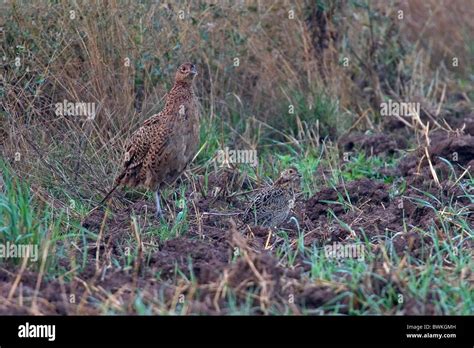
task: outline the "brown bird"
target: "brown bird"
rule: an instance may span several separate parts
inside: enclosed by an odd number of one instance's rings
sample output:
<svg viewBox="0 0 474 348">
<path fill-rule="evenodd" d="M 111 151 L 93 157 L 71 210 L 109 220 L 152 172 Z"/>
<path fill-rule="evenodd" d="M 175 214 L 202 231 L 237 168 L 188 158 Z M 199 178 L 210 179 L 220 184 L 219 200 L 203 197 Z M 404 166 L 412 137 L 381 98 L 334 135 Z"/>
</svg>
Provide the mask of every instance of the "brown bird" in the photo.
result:
<svg viewBox="0 0 474 348">
<path fill-rule="evenodd" d="M 134 133 L 126 143 L 122 172 L 116 177 L 114 186 L 104 198 L 101 203 L 105 202 L 118 186 L 138 187 L 140 186 L 155 191 L 156 205 L 156 214 L 159 219 L 162 215 L 160 200 L 160 191 L 164 186 L 173 184 L 176 179 L 180 176 L 197 152 L 199 144 L 200 119 L 198 101 L 194 94 L 192 84 L 197 72 L 195 65 L 190 63 L 184 63 L 177 69 L 174 85 L 167 95 L 165 105 L 162 111 L 146 120 Z"/>
<path fill-rule="evenodd" d="M 243 214 L 242 221 L 246 224 L 272 228 L 278 226 L 286 220 L 295 202 L 295 193 L 299 188 L 301 180 L 301 176 L 295 167 L 290 167 L 282 172 L 274 184 L 261 190 L 254 198 L 248 206 Z"/>
</svg>

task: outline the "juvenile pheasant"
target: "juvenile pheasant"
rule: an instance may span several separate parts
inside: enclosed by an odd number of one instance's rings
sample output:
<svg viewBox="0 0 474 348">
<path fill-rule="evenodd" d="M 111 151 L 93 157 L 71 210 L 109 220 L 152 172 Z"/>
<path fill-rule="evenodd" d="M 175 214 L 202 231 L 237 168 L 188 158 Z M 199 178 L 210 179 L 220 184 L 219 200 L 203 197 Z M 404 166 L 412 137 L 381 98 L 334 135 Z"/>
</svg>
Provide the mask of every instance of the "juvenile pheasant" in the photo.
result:
<svg viewBox="0 0 474 348">
<path fill-rule="evenodd" d="M 199 144 L 199 112 L 198 103 L 192 88 L 192 84 L 197 72 L 195 65 L 190 63 L 185 63 L 180 66 L 176 72 L 174 85 L 167 95 L 165 105 L 162 111 L 146 120 L 131 136 L 126 145 L 122 171 L 116 178 L 114 187 L 105 197 L 102 202 L 106 201 L 112 192 L 119 186 L 137 187 L 141 186 L 155 191 L 156 205 L 156 213 L 158 218 L 162 216 L 162 211 L 160 201 L 160 190 L 166 185 L 171 185 L 180 176 L 197 152 Z"/>
<path fill-rule="evenodd" d="M 301 176 L 295 167 L 290 167 L 282 172 L 273 185 L 266 188 L 261 191 L 256 195 L 243 214 L 242 221 L 246 224 L 273 228 L 284 222 L 287 218 L 294 204 L 295 196 L 295 191 L 300 187 Z"/>
</svg>

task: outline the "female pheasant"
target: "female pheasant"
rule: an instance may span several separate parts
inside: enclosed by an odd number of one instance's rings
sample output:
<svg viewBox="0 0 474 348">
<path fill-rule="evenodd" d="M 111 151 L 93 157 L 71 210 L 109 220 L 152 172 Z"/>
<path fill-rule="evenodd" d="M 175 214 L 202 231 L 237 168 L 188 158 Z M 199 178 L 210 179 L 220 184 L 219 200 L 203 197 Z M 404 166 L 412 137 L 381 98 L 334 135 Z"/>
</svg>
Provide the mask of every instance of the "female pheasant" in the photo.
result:
<svg viewBox="0 0 474 348">
<path fill-rule="evenodd" d="M 200 117 L 198 103 L 193 91 L 192 84 L 197 72 L 195 65 L 190 63 L 184 63 L 177 69 L 174 85 L 167 95 L 165 105 L 162 111 L 146 120 L 139 129 L 135 131 L 127 143 L 121 173 L 115 178 L 115 185 L 101 202 L 105 202 L 113 191 L 119 186 L 137 187 L 141 186 L 155 191 L 156 205 L 156 215 L 158 219 L 163 215 L 160 202 L 160 190 L 166 185 L 171 185 L 179 177 L 196 154 L 199 144 Z"/>
<path fill-rule="evenodd" d="M 243 214 L 242 221 L 246 224 L 272 228 L 278 226 L 286 220 L 294 204 L 295 196 L 295 191 L 300 187 L 301 176 L 295 167 L 290 167 L 282 172 L 279 177 L 272 186 L 267 187 L 258 193 L 247 207 Z"/>
</svg>

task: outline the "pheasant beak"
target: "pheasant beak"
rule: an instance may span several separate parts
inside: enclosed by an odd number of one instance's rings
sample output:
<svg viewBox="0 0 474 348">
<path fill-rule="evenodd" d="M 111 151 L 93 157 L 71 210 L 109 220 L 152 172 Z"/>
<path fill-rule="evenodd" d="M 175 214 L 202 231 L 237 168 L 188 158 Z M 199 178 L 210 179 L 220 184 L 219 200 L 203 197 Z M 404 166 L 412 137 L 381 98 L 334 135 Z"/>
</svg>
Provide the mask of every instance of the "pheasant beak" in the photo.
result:
<svg viewBox="0 0 474 348">
<path fill-rule="evenodd" d="M 191 75 L 192 73 L 195 77 L 198 73 L 197 70 L 195 66 L 196 65 L 192 65 L 191 70 Z"/>
</svg>

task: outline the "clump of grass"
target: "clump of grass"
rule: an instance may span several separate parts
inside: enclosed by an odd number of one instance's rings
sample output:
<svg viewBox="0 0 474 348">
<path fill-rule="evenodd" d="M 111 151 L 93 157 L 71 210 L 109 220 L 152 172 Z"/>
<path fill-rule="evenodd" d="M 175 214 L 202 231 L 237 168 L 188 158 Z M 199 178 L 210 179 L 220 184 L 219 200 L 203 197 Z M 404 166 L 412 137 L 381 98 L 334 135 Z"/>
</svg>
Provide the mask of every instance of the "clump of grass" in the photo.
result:
<svg viewBox="0 0 474 348">
<path fill-rule="evenodd" d="M 392 183 L 394 178 L 389 175 L 381 173 L 381 169 L 392 168 L 396 165 L 396 161 L 394 157 L 386 157 L 382 158 L 378 156 L 368 156 L 364 153 L 360 151 L 356 156 L 352 156 L 348 162 L 345 162 L 341 172 L 342 178 L 347 181 L 357 180 L 362 178 L 375 179 L 383 181 L 386 183 Z"/>
<path fill-rule="evenodd" d="M 28 247 L 29 252 L 33 252 L 34 254 L 25 255 L 23 254 L 12 257 L 5 258 L 0 258 L 0 262 L 17 264 L 21 264 L 23 259 L 28 258 L 30 264 L 34 263 L 38 264 L 43 253 L 49 253 L 51 245 L 58 237 L 60 217 L 57 220 L 52 207 L 46 207 L 46 210 L 40 209 L 35 203 L 32 198 L 30 188 L 28 183 L 13 175 L 11 169 L 1 160 L 0 167 L 2 171 L 3 185 L 0 195 L 0 221 L 2 221 L 0 232 L 0 243 L 5 249 L 10 248 L 17 248 L 18 252 L 22 247 Z"/>
<path fill-rule="evenodd" d="M 45 269 L 48 277 L 71 271 L 63 269 L 59 262 L 62 258 L 67 260 L 72 269 L 79 269 L 85 266 L 84 262 L 85 258 L 77 261 L 70 249 L 70 243 L 76 240 L 84 240 L 95 236 L 81 227 L 79 222 L 69 209 L 56 208 L 39 201 L 33 197 L 31 188 L 28 182 L 17 177 L 6 162 L 0 161 L 0 167 L 2 171 L 3 185 L 0 194 L 0 244 L 4 246 L 10 245 L 16 245 L 18 249 L 22 246 L 29 246 L 35 254 L 28 256 L 27 264 L 37 270 L 41 268 Z M 0 258 L 0 262 L 10 263 L 16 265 L 22 264 L 27 255 L 16 258 Z"/>
<path fill-rule="evenodd" d="M 48 226 L 51 221 L 51 212 L 42 212 L 34 206 L 28 183 L 13 176 L 10 168 L 2 161 L 0 164 L 2 170 L 3 186 L 0 195 L 0 219 L 2 222 L 0 237 L 0 242 L 2 246 L 6 246 L 10 244 L 19 246 L 23 245 L 33 246 L 37 251 L 39 246 L 44 245 L 44 242 L 48 240 Z M 25 255 L 20 258 L 11 258 L 6 259 L 0 258 L 0 262 L 7 262 L 11 260 L 14 264 L 19 264 Z M 35 257 L 38 258 L 38 253 Z"/>
<path fill-rule="evenodd" d="M 350 114 L 342 112 L 338 100 L 329 96 L 328 94 L 322 92 L 305 95 L 296 91 L 292 99 L 292 104 L 286 107 L 286 113 L 283 117 L 276 119 L 275 125 L 282 126 L 295 136 L 302 139 L 312 135 L 323 139 L 328 137 L 335 139 L 353 124 L 353 119 Z M 294 107 L 294 113 L 289 112 L 289 108 L 291 111 Z"/>
</svg>

